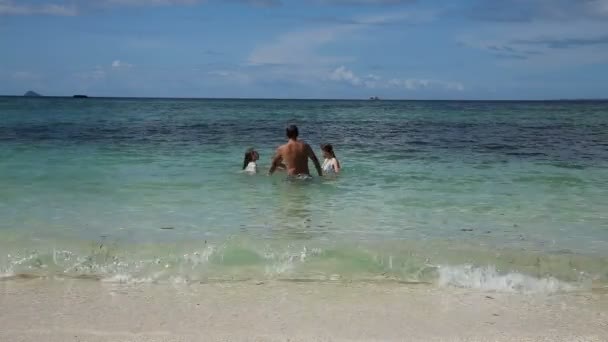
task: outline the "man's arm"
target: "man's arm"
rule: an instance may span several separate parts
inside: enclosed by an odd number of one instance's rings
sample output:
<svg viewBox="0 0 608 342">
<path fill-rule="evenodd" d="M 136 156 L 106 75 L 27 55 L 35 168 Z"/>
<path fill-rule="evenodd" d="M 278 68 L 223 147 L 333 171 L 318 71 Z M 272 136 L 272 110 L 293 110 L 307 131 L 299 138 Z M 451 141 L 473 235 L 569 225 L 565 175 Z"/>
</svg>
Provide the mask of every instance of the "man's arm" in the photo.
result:
<svg viewBox="0 0 608 342">
<path fill-rule="evenodd" d="M 273 158 L 271 166 L 269 171 L 268 174 L 271 175 L 275 172 L 277 168 L 280 164 L 282 160 L 282 155 L 280 147 L 276 152 Z"/>
<path fill-rule="evenodd" d="M 319 176 L 323 176 L 321 166 L 318 159 L 315 154 L 311 147 L 307 143 L 307 146 L 309 157 L 313 162 Z"/>
</svg>

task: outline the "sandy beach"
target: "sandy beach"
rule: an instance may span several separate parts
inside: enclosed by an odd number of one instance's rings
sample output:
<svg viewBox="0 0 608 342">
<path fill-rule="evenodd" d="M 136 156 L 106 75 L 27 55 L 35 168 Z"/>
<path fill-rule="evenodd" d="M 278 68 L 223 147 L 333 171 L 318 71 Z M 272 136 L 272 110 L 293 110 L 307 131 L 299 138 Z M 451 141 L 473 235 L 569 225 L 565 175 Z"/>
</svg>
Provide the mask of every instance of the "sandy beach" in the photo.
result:
<svg viewBox="0 0 608 342">
<path fill-rule="evenodd" d="M 527 295 L 440 288 L 427 285 L 352 283 L 245 282 L 179 285 L 147 284 L 128 285 L 85 280 L 12 279 L 0 282 L 0 341 L 387 341 L 608 341 L 608 296 L 604 291 L 539 295 Z"/>
</svg>

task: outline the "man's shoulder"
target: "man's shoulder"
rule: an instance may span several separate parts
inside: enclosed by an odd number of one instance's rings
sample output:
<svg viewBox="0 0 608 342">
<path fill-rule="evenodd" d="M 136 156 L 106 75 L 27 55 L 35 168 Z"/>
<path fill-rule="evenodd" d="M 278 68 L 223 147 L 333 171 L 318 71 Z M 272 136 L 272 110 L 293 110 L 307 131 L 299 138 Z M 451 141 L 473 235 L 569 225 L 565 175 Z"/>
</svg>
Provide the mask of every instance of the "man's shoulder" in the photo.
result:
<svg viewBox="0 0 608 342">
<path fill-rule="evenodd" d="M 310 147 L 310 146 L 306 141 L 300 140 L 298 142 L 301 146 L 306 147 Z"/>
<path fill-rule="evenodd" d="M 304 141 L 299 140 L 294 142 L 289 142 L 278 147 L 277 151 L 294 150 L 311 149 L 310 145 Z"/>
</svg>

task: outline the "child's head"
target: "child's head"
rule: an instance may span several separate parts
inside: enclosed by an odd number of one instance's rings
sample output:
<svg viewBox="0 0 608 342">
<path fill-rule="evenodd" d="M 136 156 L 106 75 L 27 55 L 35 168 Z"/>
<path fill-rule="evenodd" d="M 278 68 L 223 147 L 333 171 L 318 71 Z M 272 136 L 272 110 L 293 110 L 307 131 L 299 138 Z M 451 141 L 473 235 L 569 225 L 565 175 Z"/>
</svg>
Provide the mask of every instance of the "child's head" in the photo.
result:
<svg viewBox="0 0 608 342">
<path fill-rule="evenodd" d="M 334 147 L 330 144 L 323 144 L 322 143 L 321 148 L 324 158 L 328 158 L 328 159 L 332 158 L 336 158 L 333 148 Z"/>
<path fill-rule="evenodd" d="M 243 164 L 243 169 L 245 169 L 250 162 L 254 162 L 258 160 L 259 160 L 259 155 L 257 151 L 255 149 L 251 148 L 245 152 Z"/>
</svg>

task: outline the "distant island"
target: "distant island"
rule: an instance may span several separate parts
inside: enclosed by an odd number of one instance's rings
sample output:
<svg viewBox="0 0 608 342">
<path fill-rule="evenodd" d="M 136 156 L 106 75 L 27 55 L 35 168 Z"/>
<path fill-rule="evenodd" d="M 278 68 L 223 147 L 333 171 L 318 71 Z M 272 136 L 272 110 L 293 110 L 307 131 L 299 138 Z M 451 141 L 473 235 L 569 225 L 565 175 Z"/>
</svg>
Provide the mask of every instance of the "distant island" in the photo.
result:
<svg viewBox="0 0 608 342">
<path fill-rule="evenodd" d="M 30 90 L 31 91 L 27 91 L 24 95 L 26 97 L 39 97 L 43 96 L 35 92 Z"/>
<path fill-rule="evenodd" d="M 73 95 L 73 98 L 88 98 L 88 96 L 86 95 Z"/>
</svg>

